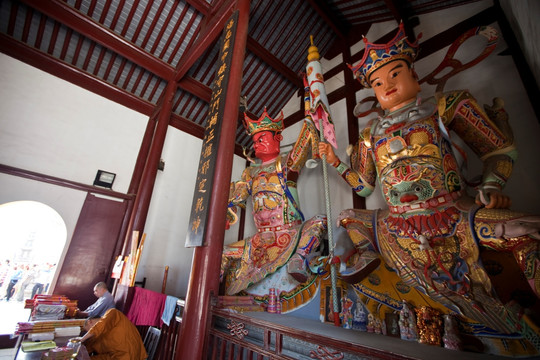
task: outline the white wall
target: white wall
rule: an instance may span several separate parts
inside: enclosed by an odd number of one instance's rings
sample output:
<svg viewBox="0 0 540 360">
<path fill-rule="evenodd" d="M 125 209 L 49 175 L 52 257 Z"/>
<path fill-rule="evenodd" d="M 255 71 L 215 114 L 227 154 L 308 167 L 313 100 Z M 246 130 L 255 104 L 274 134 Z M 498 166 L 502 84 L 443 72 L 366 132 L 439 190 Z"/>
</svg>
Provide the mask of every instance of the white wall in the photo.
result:
<svg viewBox="0 0 540 360">
<path fill-rule="evenodd" d="M 519 1 L 505 0 L 500 0 L 501 7 L 505 13 L 527 61 L 535 78 L 537 84 L 540 84 L 540 45 L 538 41 L 540 34 L 540 25 L 537 20 L 540 15 L 540 2 L 533 0 L 523 0 Z"/>
<path fill-rule="evenodd" d="M 145 126 L 146 118 L 140 114 L 0 53 L 0 130 L 0 163 L 6 165 L 91 185 L 98 169 L 110 171 L 117 174 L 113 189 L 125 193 L 128 187 Z M 60 268 L 86 196 L 84 192 L 7 175 L 0 173 L 0 204 L 21 200 L 39 201 L 53 208 L 62 216 L 67 228 L 67 242 L 59 264 Z"/>
<path fill-rule="evenodd" d="M 145 227 L 146 241 L 137 278 L 147 277 L 147 288 L 160 292 L 163 280 L 165 266 L 169 266 L 167 285 L 167 293 L 179 296 L 186 296 L 194 248 L 185 248 L 186 237 L 196 179 L 196 175 L 202 143 L 202 140 L 181 132 L 175 128 L 169 127 L 162 155 L 165 165 L 164 171 L 158 171 L 151 203 Z M 235 155 L 233 167 L 233 177 L 239 177 L 246 161 Z M 225 233 L 225 243 L 237 241 L 238 231 L 237 224 Z"/>
<path fill-rule="evenodd" d="M 115 191 L 123 192 L 127 191 L 147 120 L 145 116 L 90 92 L 0 53 L 0 97 L 2 112 L 0 116 L 0 148 L 0 163 L 83 183 L 92 184 L 98 169 L 109 171 L 117 174 L 113 187 Z"/>
<path fill-rule="evenodd" d="M 147 120 L 147 117 L 8 57 L 0 53 L 0 163 L 92 185 L 97 169 L 115 172 L 117 176 L 113 189 L 122 192 L 127 190 Z M 158 173 L 145 229 L 147 235 L 138 278 L 147 277 L 147 287 L 160 292 L 165 265 L 170 266 L 166 293 L 177 296 L 186 296 L 193 250 L 184 247 L 201 144 L 201 140 L 169 127 L 162 156 L 165 162 L 165 170 Z M 537 157 L 540 152 L 540 125 L 534 115 L 510 57 L 497 56 L 505 47 L 503 39 L 494 53 L 479 65 L 460 74 L 449 82 L 446 89 L 469 89 L 483 103 L 489 103 L 492 97 L 499 96 L 504 99 L 516 136 L 520 157 L 507 190 L 513 197 L 514 209 L 540 213 L 540 193 L 537 185 L 540 174 Z M 40 201 L 54 208 L 66 222 L 69 243 L 84 199 L 83 192 L 0 174 L 0 204 L 17 200 L 31 200 Z M 484 1 L 446 10 L 444 14 L 432 13 L 420 17 L 420 31 L 424 33 L 424 40 L 491 5 L 492 1 Z M 321 170 L 320 166 L 314 169 L 304 169 L 299 181 L 300 204 L 307 218 L 325 211 Z M 329 176 L 333 224 L 340 210 L 352 207 L 351 191 L 330 167 Z M 332 104 L 331 109 L 337 132 L 338 154 L 342 160 L 348 159 L 345 151 L 348 144 L 345 101 Z M 421 77 L 436 67 L 446 49 L 418 62 L 417 69 Z M 395 21 L 374 26 L 367 35 L 368 39 L 375 39 L 396 27 Z M 328 93 L 341 86 L 349 71 L 327 80 Z M 295 140 L 301 123 L 284 130 L 284 145 Z M 232 179 L 238 179 L 246 161 L 235 156 Z M 367 200 L 368 209 L 383 206 L 378 191 Z M 237 224 L 225 233 L 225 243 L 235 241 L 239 230 Z M 286 108 L 286 115 L 299 109 L 300 99 L 294 96 Z M 245 235 L 253 234 L 253 224 L 248 207 Z M 342 60 L 338 58 L 322 61 L 324 69 L 329 69 Z M 360 51 L 363 46 L 362 42 L 352 47 L 354 52 Z M 357 92 L 358 101 L 371 91 Z M 361 128 L 366 119 L 360 120 Z"/>
<path fill-rule="evenodd" d="M 106 170 L 117 174 L 113 187 L 115 191 L 126 193 L 128 188 L 148 117 L 0 53 L 0 148 L 0 164 L 11 166 L 91 185 L 98 169 Z M 147 278 L 147 288 L 161 292 L 165 265 L 169 266 L 167 293 L 176 296 L 186 296 L 193 250 L 184 247 L 201 145 L 201 140 L 171 127 L 168 131 L 162 154 L 166 169 L 158 173 L 145 229 L 146 239 L 137 279 Z M 0 204 L 20 200 L 33 200 L 43 202 L 57 211 L 65 221 L 68 233 L 65 251 L 69 245 L 86 193 L 80 191 L 11 176 L 0 173 Z M 232 177 L 239 177 L 246 161 L 235 155 Z M 238 224 L 225 233 L 225 242 L 236 241 L 238 234 Z"/>
</svg>

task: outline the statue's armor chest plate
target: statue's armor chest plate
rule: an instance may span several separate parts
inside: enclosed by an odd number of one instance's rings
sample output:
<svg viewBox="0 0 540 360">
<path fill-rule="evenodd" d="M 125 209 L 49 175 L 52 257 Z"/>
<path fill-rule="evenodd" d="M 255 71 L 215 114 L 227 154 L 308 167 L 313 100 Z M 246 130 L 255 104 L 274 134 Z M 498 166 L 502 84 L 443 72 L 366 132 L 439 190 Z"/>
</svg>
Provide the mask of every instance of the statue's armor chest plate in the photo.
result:
<svg viewBox="0 0 540 360">
<path fill-rule="evenodd" d="M 372 152 L 385 199 L 390 206 L 405 206 L 415 202 L 419 203 L 424 202 L 434 197 L 440 196 L 461 190 L 461 178 L 456 160 L 452 152 L 451 145 L 441 129 L 435 105 L 432 101 L 418 106 L 410 107 L 401 113 L 379 119 L 372 128 L 371 137 Z"/>
<path fill-rule="evenodd" d="M 279 171 L 285 172 L 287 169 L 278 169 L 274 163 L 254 169 L 251 174 L 252 182 L 252 193 L 253 215 L 257 228 L 265 228 L 282 226 L 299 219 L 297 213 L 293 211 L 294 207 L 289 205 L 289 201 L 284 189 L 285 175 L 281 180 Z M 288 191 L 295 190 L 296 184 L 291 181 L 287 181 L 287 187 Z"/>
<path fill-rule="evenodd" d="M 266 227 L 271 226 L 275 226 L 280 223 L 283 224 L 283 190 L 280 184 L 275 165 L 269 165 L 258 169 L 253 173 L 252 184 L 252 194 L 253 214 L 256 225 Z"/>
</svg>

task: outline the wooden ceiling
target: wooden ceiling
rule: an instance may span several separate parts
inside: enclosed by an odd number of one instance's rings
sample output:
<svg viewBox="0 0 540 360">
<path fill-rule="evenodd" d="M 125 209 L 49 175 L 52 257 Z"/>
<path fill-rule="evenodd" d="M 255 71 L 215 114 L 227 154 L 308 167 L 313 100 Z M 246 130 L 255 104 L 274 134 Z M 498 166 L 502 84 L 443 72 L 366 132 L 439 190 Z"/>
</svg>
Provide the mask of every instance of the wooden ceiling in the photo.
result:
<svg viewBox="0 0 540 360">
<path fill-rule="evenodd" d="M 218 41 L 224 24 L 232 13 L 235 0 L 3 0 L 0 4 L 0 51 L 6 54 L 151 117 L 169 80 L 175 79 L 178 83 L 170 125 L 201 138 L 204 134 L 204 128 L 219 49 Z M 331 58 L 341 52 L 343 48 L 357 42 L 373 23 L 394 20 L 404 22 L 409 36 L 414 36 L 412 28 L 417 25 L 417 15 L 473 2 L 468 0 L 252 0 L 246 56 L 244 62 L 242 93 L 248 100 L 249 113 L 258 118 L 266 106 L 272 116 L 276 115 L 296 92 L 304 88 L 300 74 L 305 67 L 309 36 L 312 35 L 321 55 Z M 460 34 L 459 29 L 456 34 L 433 40 L 424 51 L 424 55 L 447 45 Z M 239 120 L 236 139 L 237 149 L 251 144 Z M 337 91 L 330 99 L 335 102 L 344 92 Z M 286 124 L 296 121 L 292 118 Z"/>
</svg>

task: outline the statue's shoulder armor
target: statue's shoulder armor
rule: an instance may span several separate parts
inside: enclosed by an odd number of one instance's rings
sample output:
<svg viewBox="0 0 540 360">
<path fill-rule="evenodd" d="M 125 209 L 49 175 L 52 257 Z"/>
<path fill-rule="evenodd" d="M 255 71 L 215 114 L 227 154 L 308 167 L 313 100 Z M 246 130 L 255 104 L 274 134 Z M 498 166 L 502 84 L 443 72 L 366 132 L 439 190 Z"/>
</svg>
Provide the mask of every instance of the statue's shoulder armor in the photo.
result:
<svg viewBox="0 0 540 360">
<path fill-rule="evenodd" d="M 249 167 L 245 168 L 242 174 L 242 181 L 248 182 L 251 181 L 256 174 L 258 170 L 260 167 L 256 164 L 251 164 Z"/>
<path fill-rule="evenodd" d="M 437 94 L 436 93 L 435 98 L 437 102 L 438 109 L 438 113 L 446 126 L 453 118 L 453 116 L 457 107 L 462 101 L 471 99 L 474 101 L 476 101 L 472 95 L 468 91 L 464 90 L 456 90 Z"/>
</svg>

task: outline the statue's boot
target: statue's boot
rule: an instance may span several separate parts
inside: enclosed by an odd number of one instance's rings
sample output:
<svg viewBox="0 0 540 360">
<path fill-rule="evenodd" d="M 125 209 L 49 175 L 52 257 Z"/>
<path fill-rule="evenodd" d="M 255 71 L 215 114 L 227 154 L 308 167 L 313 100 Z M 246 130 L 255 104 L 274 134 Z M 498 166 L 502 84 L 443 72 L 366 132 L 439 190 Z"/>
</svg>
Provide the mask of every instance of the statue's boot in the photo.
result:
<svg viewBox="0 0 540 360">
<path fill-rule="evenodd" d="M 511 239 L 510 242 L 514 239 L 519 239 L 511 249 L 514 256 L 518 264 L 526 277 L 527 281 L 538 298 L 540 298 L 540 216 L 523 216 L 518 218 L 505 221 L 500 223 L 495 226 L 495 232 L 496 236 Z"/>
<path fill-rule="evenodd" d="M 506 221 L 500 223 L 495 226 L 495 235 L 499 237 L 511 238 L 514 237 L 524 236 L 526 235 L 536 240 L 540 240 L 540 216 L 524 216 L 519 218 Z"/>
<path fill-rule="evenodd" d="M 530 286 L 538 298 L 540 298 L 540 216 L 523 214 L 504 209 L 480 209 L 476 217 L 477 227 L 477 233 L 483 245 L 498 251 L 511 251 L 517 263 Z M 488 232 L 480 233 L 480 231 L 485 224 L 489 225 L 490 221 L 493 230 L 491 239 Z M 485 213 L 492 214 L 490 219 L 486 216 L 478 221 Z"/>
<path fill-rule="evenodd" d="M 360 282 L 380 265 L 381 261 L 378 254 L 370 250 L 362 251 L 355 249 L 351 253 L 347 254 L 348 256 L 344 258 L 340 270 L 340 277 L 346 282 L 352 284 Z"/>
<path fill-rule="evenodd" d="M 337 224 L 345 228 L 354 246 L 354 248 L 341 257 L 340 277 L 348 283 L 354 284 L 361 281 L 380 265 L 381 260 L 378 254 L 373 251 L 374 247 L 374 236 L 372 224 L 377 217 L 377 211 L 362 209 L 348 209 L 342 211 L 338 217 Z"/>
<path fill-rule="evenodd" d="M 303 283 L 307 281 L 309 277 L 309 275 L 305 258 L 297 253 L 292 256 L 287 265 L 287 271 L 294 279 L 300 283 Z"/>
<path fill-rule="evenodd" d="M 294 279 L 300 283 L 306 282 L 311 276 L 311 271 L 309 267 L 309 262 L 317 253 L 319 246 L 327 231 L 327 217 L 322 215 L 317 215 L 302 224 L 298 233 L 299 239 L 296 251 L 287 262 L 287 271 Z"/>
</svg>

